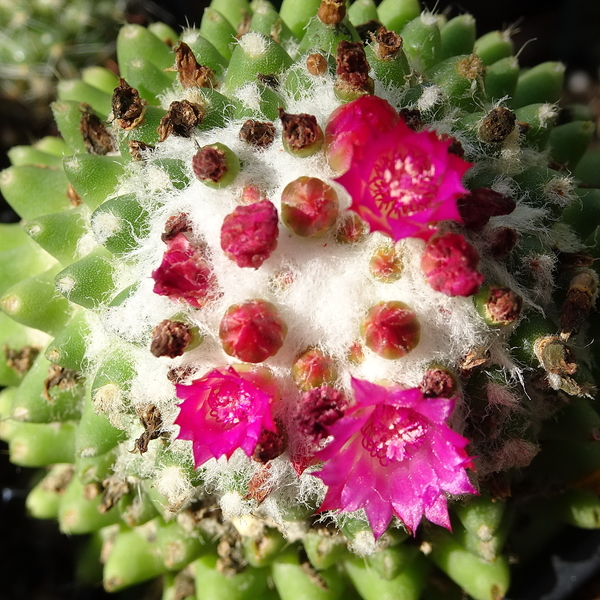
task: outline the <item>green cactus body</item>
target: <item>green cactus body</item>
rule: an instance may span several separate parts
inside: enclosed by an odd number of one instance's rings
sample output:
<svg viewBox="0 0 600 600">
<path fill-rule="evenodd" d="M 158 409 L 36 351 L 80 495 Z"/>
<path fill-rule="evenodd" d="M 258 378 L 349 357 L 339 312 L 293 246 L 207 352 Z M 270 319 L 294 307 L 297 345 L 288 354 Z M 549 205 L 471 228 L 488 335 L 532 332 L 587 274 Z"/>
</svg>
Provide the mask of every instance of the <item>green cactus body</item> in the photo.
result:
<svg viewBox="0 0 600 600">
<path fill-rule="evenodd" d="M 590 396 L 597 359 L 592 340 L 598 281 L 590 255 L 598 257 L 599 155 L 587 146 L 595 133 L 587 111 L 572 110 L 573 120 L 557 122 L 564 67 L 552 62 L 521 72 L 507 32 L 478 36 L 470 14 L 451 19 L 421 11 L 416 0 L 343 2 L 284 0 L 280 13 L 265 0 L 214 0 L 196 31 L 126 25 L 116 40 L 121 79 L 99 66 L 61 83 L 53 110 L 61 136 L 11 150 L 12 165 L 0 174 L 0 190 L 24 222 L 0 227 L 0 383 L 0 433 L 15 464 L 47 469 L 26 502 L 33 517 L 56 520 L 68 534 L 94 533 L 82 570 L 88 573 L 102 543 L 104 588 L 115 591 L 163 576 L 164 598 L 308 600 L 434 598 L 437 568 L 453 581 L 448 597 L 500 600 L 511 582 L 506 544 L 534 552 L 513 525 L 526 518 L 537 533 L 536 501 L 558 522 L 598 528 L 598 408 Z M 376 18 L 385 26 L 363 44 L 358 39 L 361 24 Z M 547 481 L 554 500 L 544 504 L 539 481 Z"/>
</svg>

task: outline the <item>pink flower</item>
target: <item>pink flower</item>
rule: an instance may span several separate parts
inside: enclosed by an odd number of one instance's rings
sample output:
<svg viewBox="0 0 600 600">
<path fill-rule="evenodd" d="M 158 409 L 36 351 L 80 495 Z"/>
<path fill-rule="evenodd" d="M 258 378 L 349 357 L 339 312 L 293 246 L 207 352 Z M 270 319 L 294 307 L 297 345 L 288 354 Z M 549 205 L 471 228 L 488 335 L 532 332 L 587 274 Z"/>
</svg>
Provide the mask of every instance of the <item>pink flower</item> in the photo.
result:
<svg viewBox="0 0 600 600">
<path fill-rule="evenodd" d="M 371 231 L 380 231 L 396 241 L 408 237 L 418 237 L 426 240 L 437 231 L 436 222 L 449 219 L 461 222 L 456 200 L 467 192 L 460 180 L 471 165 L 448 150 L 452 140 L 441 141 L 434 131 L 413 131 L 400 119 L 391 129 L 371 127 L 368 121 L 357 129 L 366 133 L 359 135 L 360 151 L 352 153 L 349 169 L 336 179 L 352 196 L 351 209 L 370 225 Z M 342 126 L 338 135 L 345 135 Z"/>
<path fill-rule="evenodd" d="M 484 275 L 477 271 L 477 266 L 479 262 L 479 255 L 477 251 L 462 235 L 448 232 L 431 238 L 427 244 L 421 260 L 421 268 L 430 286 L 435 290 L 450 296 L 469 296 L 475 293 L 484 280 Z"/>
<path fill-rule="evenodd" d="M 214 291 L 215 285 L 215 278 L 209 263 L 199 248 L 192 245 L 183 233 L 178 233 L 166 242 L 168 247 L 163 257 L 161 264 L 152 274 L 155 284 L 153 289 L 154 293 L 167 296 L 174 300 L 183 300 L 195 308 L 201 308 L 206 302 Z"/>
<path fill-rule="evenodd" d="M 326 448 L 317 453 L 317 458 L 325 462 L 322 470 L 314 474 L 329 487 L 320 510 L 354 511 L 364 509 L 375 537 L 382 536 L 394 514 L 401 519 L 408 531 L 415 533 L 423 515 L 431 522 L 451 529 L 445 493 L 453 494 L 476 493 L 467 476 L 465 469 L 473 465 L 465 450 L 468 440 L 450 429 L 445 423 L 452 411 L 454 402 L 446 398 L 425 399 L 419 389 L 402 389 L 397 386 L 388 388 L 353 378 L 352 383 L 356 403 L 346 411 L 346 415 L 331 425 L 327 431 L 334 439 Z"/>
<path fill-rule="evenodd" d="M 177 396 L 184 401 L 180 404 L 180 411 L 174 423 L 181 427 L 178 439 L 192 440 L 195 465 L 199 467 L 211 458 L 230 457 L 236 449 L 241 448 L 248 456 L 252 456 L 262 433 L 265 429 L 277 434 L 277 428 L 274 422 L 271 411 L 273 403 L 278 397 L 278 389 L 265 368 L 239 372 L 232 367 L 222 367 L 209 372 L 201 378 L 193 381 L 190 385 L 176 385 Z"/>
<path fill-rule="evenodd" d="M 328 163 L 335 171 L 346 172 L 351 166 L 353 161 L 359 160 L 368 149 L 365 145 L 375 133 L 382 133 L 391 131 L 400 118 L 395 109 L 384 99 L 371 95 L 365 95 L 347 104 L 341 106 L 332 113 L 326 126 L 325 136 L 326 152 Z"/>
</svg>

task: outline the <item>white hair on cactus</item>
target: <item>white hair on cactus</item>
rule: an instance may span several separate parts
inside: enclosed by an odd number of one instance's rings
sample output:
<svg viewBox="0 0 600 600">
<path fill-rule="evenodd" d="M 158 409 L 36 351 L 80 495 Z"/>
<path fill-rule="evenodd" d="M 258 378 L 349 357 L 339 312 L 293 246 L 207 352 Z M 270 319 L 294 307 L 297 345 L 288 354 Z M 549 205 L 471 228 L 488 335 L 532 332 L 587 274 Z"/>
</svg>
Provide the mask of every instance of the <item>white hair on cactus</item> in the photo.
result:
<svg viewBox="0 0 600 600">
<path fill-rule="evenodd" d="M 263 34 L 256 32 L 249 32 L 241 37 L 238 42 L 245 53 L 251 58 L 260 58 L 265 54 L 268 48 L 268 39 Z"/>
</svg>

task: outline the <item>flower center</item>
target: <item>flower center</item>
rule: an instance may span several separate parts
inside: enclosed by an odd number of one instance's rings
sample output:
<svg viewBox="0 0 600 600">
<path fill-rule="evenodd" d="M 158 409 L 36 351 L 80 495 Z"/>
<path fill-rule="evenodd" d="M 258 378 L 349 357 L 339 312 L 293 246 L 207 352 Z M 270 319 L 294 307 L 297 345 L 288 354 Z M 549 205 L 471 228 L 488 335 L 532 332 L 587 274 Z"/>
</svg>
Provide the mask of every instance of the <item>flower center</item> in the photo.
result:
<svg viewBox="0 0 600 600">
<path fill-rule="evenodd" d="M 371 417 L 361 430 L 363 437 L 363 446 L 374 458 L 378 458 L 382 466 L 386 466 L 393 461 L 401 461 L 408 457 L 423 441 L 427 431 L 427 420 L 410 409 L 396 407 L 389 405 L 377 405 Z"/>
<path fill-rule="evenodd" d="M 253 400 L 252 394 L 242 386 L 225 385 L 212 391 L 208 399 L 208 404 L 210 408 L 210 415 L 220 422 L 226 425 L 236 425 L 246 419 L 251 408 Z"/>
<path fill-rule="evenodd" d="M 435 202 L 437 186 L 436 167 L 426 155 L 406 149 L 382 154 L 374 164 L 370 184 L 371 193 L 376 203 L 385 217 L 396 218 L 410 216 L 415 213 L 431 207 Z"/>
</svg>

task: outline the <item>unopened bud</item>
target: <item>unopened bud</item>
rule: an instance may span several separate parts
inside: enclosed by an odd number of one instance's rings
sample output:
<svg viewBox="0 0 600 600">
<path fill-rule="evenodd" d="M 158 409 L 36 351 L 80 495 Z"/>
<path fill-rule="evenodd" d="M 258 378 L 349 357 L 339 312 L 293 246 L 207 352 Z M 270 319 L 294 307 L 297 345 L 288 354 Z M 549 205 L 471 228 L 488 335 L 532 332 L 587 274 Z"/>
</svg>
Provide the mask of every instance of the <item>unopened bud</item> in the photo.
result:
<svg viewBox="0 0 600 600">
<path fill-rule="evenodd" d="M 385 283 L 389 283 L 398 280 L 401 276 L 403 269 L 403 263 L 402 258 L 397 248 L 392 245 L 383 245 L 376 249 L 371 258 L 369 264 L 369 270 L 374 278 Z"/>
<path fill-rule="evenodd" d="M 220 323 L 219 334 L 223 349 L 228 354 L 246 362 L 259 363 L 276 354 L 283 344 L 287 331 L 287 327 L 275 305 L 260 299 L 254 299 L 233 305 L 228 308 Z"/>
<path fill-rule="evenodd" d="M 409 353 L 418 345 L 420 338 L 420 324 L 414 311 L 405 303 L 398 301 L 379 302 L 370 309 L 361 327 L 361 332 L 368 347 L 377 354 L 387 359 L 398 359 Z"/>
<path fill-rule="evenodd" d="M 293 363 L 291 371 L 292 377 L 300 389 L 304 391 L 324 385 L 333 383 L 337 378 L 338 373 L 333 359 L 325 354 L 317 348 L 307 350 Z"/>
<path fill-rule="evenodd" d="M 493 327 L 499 327 L 509 325 L 519 318 L 522 306 L 522 298 L 515 292 L 509 288 L 495 285 L 486 285 L 481 288 L 473 298 L 478 311 L 487 324 Z"/>
</svg>

